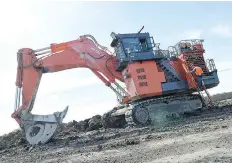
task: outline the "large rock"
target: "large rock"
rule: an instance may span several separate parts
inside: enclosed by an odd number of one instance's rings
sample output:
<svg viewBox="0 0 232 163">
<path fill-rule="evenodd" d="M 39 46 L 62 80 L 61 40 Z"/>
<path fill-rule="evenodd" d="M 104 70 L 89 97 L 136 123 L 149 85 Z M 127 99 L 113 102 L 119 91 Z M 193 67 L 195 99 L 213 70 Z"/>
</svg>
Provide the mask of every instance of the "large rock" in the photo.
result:
<svg viewBox="0 0 232 163">
<path fill-rule="evenodd" d="M 100 115 L 96 115 L 92 117 L 88 122 L 88 130 L 87 128 L 88 131 L 97 130 L 101 128 L 102 128 L 102 123 L 101 116 Z"/>
</svg>

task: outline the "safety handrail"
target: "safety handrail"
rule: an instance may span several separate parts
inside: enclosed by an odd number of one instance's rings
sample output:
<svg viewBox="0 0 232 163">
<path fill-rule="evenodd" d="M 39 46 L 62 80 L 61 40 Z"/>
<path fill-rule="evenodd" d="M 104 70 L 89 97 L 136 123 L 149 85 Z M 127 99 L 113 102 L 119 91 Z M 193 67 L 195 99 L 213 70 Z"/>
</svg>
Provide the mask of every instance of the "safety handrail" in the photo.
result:
<svg viewBox="0 0 232 163">
<path fill-rule="evenodd" d="M 115 55 L 110 51 L 109 51 L 107 47 L 100 45 L 95 38 L 95 37 L 89 34 L 84 35 L 80 36 L 81 37 L 90 38 L 98 48 L 100 48 L 104 51 L 112 55 Z"/>
<path fill-rule="evenodd" d="M 211 72 L 217 70 L 213 59 L 207 59 L 206 64 L 207 62 L 207 67 L 210 73 Z"/>
</svg>

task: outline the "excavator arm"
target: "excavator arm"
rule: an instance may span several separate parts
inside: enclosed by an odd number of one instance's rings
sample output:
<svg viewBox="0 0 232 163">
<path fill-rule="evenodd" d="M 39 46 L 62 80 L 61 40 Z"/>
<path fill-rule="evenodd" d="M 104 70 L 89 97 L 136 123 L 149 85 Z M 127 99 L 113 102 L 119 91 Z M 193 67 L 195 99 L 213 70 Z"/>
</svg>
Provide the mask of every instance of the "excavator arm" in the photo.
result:
<svg viewBox="0 0 232 163">
<path fill-rule="evenodd" d="M 51 44 L 49 47 L 37 50 L 34 50 L 27 48 L 20 49 L 17 54 L 18 65 L 17 72 L 15 106 L 15 110 L 12 116 L 19 124 L 26 134 L 26 138 L 30 144 L 46 143 L 54 134 L 59 123 L 61 123 L 67 112 L 68 106 L 64 111 L 45 116 L 41 115 L 35 115 L 31 114 L 36 96 L 43 73 L 52 73 L 74 68 L 88 68 L 105 83 L 105 85 L 112 89 L 119 95 L 120 95 L 114 87 L 112 87 L 112 83 L 114 84 L 126 94 L 128 94 L 116 81 L 116 79 L 123 82 L 123 75 L 119 72 L 115 71 L 118 62 L 117 58 L 113 55 L 104 47 L 98 44 L 92 35 L 84 35 L 75 40 L 58 44 Z M 128 99 L 126 96 L 120 98 Z"/>
</svg>

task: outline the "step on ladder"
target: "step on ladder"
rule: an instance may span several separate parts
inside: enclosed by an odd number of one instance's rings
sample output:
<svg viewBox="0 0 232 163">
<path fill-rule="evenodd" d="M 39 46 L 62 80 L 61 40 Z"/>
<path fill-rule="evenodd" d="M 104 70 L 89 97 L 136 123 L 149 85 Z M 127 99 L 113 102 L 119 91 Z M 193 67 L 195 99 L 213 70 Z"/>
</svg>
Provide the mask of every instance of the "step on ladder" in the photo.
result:
<svg viewBox="0 0 232 163">
<path fill-rule="evenodd" d="M 210 95 L 205 86 L 203 81 L 202 80 L 203 93 L 201 90 L 197 85 L 197 88 L 196 88 L 199 94 L 201 95 L 202 99 L 203 100 L 205 105 L 207 109 L 214 107 L 211 96 Z M 206 96 L 204 98 L 204 92 Z"/>
</svg>

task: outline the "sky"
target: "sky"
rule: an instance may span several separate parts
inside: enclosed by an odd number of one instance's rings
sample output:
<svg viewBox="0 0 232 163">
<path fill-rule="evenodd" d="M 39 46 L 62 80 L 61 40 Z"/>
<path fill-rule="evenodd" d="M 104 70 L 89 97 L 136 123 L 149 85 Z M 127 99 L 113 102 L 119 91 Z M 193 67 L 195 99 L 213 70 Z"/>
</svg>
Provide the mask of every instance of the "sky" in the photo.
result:
<svg viewBox="0 0 232 163">
<path fill-rule="evenodd" d="M 154 37 L 154 42 L 161 43 L 160 47 L 164 49 L 171 45 L 174 45 L 182 39 L 200 38 L 205 39 L 204 46 L 206 51 L 205 55 L 206 59 L 213 58 L 219 71 L 220 83 L 218 87 L 208 90 L 212 94 L 232 91 L 232 71 L 221 71 L 219 70 L 232 69 L 232 16 L 232 2 L 85 2 L 54 0 L 47 1 L 43 0 L 32 1 L 30 0 L 0 1 L 0 37 L 1 57 L 0 72 L 1 76 L 0 85 L 0 135 L 7 133 L 19 127 L 18 124 L 10 117 L 14 110 L 15 86 L 17 62 L 16 57 L 16 52 L 21 48 L 29 48 L 36 49 L 47 47 L 52 43 L 58 43 L 73 40 L 84 34 L 90 34 L 94 36 L 100 44 L 105 46 L 110 47 L 111 39 L 110 32 L 123 33 L 131 33 L 136 32 L 143 26 L 145 27 L 143 31 L 148 32 Z M 112 90 L 104 85 L 89 69 L 80 68 L 43 75 L 32 114 L 51 114 L 56 111 L 62 111 L 68 104 L 69 110 L 63 122 L 68 122 L 72 120 L 82 120 L 96 114 L 101 114 L 113 108 L 117 103 L 116 96 Z"/>
</svg>

